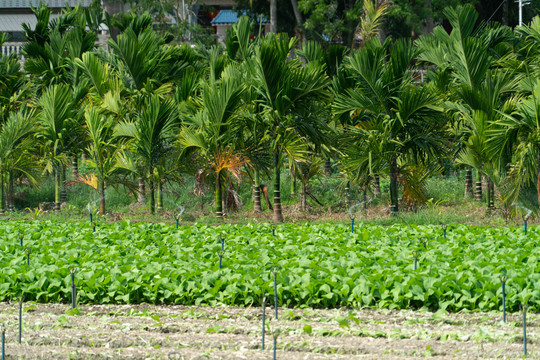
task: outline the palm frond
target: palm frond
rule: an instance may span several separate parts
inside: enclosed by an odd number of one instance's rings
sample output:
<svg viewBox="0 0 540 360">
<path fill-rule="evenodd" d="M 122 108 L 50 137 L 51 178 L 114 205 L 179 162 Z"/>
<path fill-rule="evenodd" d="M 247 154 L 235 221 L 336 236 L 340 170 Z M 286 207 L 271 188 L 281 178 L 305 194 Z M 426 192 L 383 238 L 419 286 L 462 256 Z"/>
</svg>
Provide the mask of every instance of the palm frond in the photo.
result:
<svg viewBox="0 0 540 360">
<path fill-rule="evenodd" d="M 390 2 L 385 0 L 364 0 L 363 4 L 363 8 L 364 12 L 361 18 L 359 28 L 360 35 L 362 39 L 362 44 L 369 40 L 378 35 L 378 34 L 382 29 L 384 23 L 385 17 L 388 14 L 390 6 Z"/>
</svg>

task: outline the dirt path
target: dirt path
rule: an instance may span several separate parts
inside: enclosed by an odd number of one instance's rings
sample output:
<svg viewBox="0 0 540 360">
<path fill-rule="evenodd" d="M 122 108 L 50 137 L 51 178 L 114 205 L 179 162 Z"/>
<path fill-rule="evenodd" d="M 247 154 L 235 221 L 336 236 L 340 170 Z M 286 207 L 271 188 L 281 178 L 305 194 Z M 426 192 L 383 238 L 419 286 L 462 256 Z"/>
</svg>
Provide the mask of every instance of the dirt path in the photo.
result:
<svg viewBox="0 0 540 360">
<path fill-rule="evenodd" d="M 509 314 L 507 324 L 501 324 L 501 314 L 492 313 L 456 314 L 438 314 L 408 311 L 279 309 L 279 321 L 274 320 L 273 308 L 267 308 L 268 326 L 266 336 L 266 350 L 261 351 L 261 310 L 257 308 L 163 306 L 140 305 L 132 306 L 81 306 L 73 313 L 67 305 L 24 304 L 22 344 L 18 345 L 18 304 L 0 303 L 0 322 L 6 324 L 6 359 L 255 359 L 271 359 L 273 346 L 272 329 L 278 329 L 277 358 L 285 360 L 308 359 L 410 359 L 424 357 L 440 359 L 507 359 L 523 357 L 521 314 Z M 530 313 L 527 325 L 529 359 L 540 357 L 539 344 L 540 318 Z"/>
</svg>

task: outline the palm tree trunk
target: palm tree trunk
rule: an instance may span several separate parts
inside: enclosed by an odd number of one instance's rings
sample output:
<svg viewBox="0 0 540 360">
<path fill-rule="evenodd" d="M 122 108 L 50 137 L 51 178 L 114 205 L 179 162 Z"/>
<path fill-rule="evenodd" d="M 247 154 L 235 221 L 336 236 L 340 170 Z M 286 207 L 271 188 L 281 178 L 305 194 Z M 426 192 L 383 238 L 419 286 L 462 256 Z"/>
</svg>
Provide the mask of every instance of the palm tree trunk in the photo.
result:
<svg viewBox="0 0 540 360">
<path fill-rule="evenodd" d="M 506 26 L 510 25 L 509 24 L 509 20 L 508 22 L 509 16 L 508 17 L 509 11 L 509 2 L 508 0 L 504 0 L 504 3 L 502 11 L 502 24 Z"/>
<path fill-rule="evenodd" d="M 374 178 L 374 187 L 373 192 L 375 197 L 376 197 L 380 196 L 381 192 L 380 185 L 380 177 L 379 175 L 375 175 Z"/>
<path fill-rule="evenodd" d="M 65 186 L 66 174 L 66 167 L 63 165 L 61 165 L 61 184 L 60 182 L 61 190 L 61 203 L 65 203 L 67 200 L 67 194 Z"/>
<path fill-rule="evenodd" d="M 540 155 L 538 155 L 538 166 L 537 183 L 537 193 L 539 204 L 540 202 Z"/>
<path fill-rule="evenodd" d="M 103 11 L 107 13 L 112 17 L 113 15 L 118 13 L 122 11 L 124 7 L 124 2 L 115 1 L 111 0 L 104 0 L 103 3 Z M 113 27 L 108 31 L 110 31 L 110 35 L 112 39 L 116 41 L 119 30 L 114 27 Z"/>
<path fill-rule="evenodd" d="M 273 152 L 274 170 L 274 198 L 273 215 L 273 219 L 275 223 L 283 222 L 283 217 L 281 204 L 280 187 L 280 167 L 279 154 L 277 150 Z"/>
<path fill-rule="evenodd" d="M 424 7 L 429 10 L 428 15 L 423 28 L 423 34 L 427 34 L 432 32 L 434 28 L 434 18 L 432 9 L 432 5 L 430 0 L 424 0 Z"/>
<path fill-rule="evenodd" d="M 77 178 L 78 174 L 79 176 L 78 167 L 78 157 L 79 156 L 75 155 L 72 160 L 72 172 L 73 178 Z"/>
<path fill-rule="evenodd" d="M 324 170 L 327 177 L 331 176 L 332 172 L 331 162 L 330 158 L 325 158 L 325 161 Z"/>
<path fill-rule="evenodd" d="M 293 9 L 294 14 L 297 25 L 296 27 L 297 29 L 297 33 L 301 36 L 299 36 L 302 42 L 305 42 L 306 40 L 304 32 L 302 15 L 299 9 L 298 2 L 297 0 L 291 0 L 291 4 Z"/>
<path fill-rule="evenodd" d="M 150 212 L 151 214 L 155 214 L 155 192 L 154 181 L 151 177 L 149 180 L 150 192 Z"/>
<path fill-rule="evenodd" d="M 221 174 L 219 173 L 217 174 L 215 192 L 216 213 L 216 217 L 221 218 L 223 217 L 223 200 L 222 196 L 223 194 L 222 189 L 221 178 Z"/>
<path fill-rule="evenodd" d="M 254 183 L 253 187 L 254 201 L 254 211 L 257 212 L 261 212 L 262 210 L 260 192 L 260 187 L 259 170 L 255 168 L 254 175 Z"/>
<path fill-rule="evenodd" d="M 302 211 L 306 211 L 307 207 L 307 197 L 306 199 L 307 191 L 306 185 L 303 181 L 302 183 L 302 187 L 301 200 L 301 207 Z"/>
<path fill-rule="evenodd" d="M 492 197 L 491 190 L 491 180 L 488 179 L 487 188 L 486 186 L 487 192 L 487 209 L 490 210 L 491 208 L 491 195 Z"/>
<path fill-rule="evenodd" d="M 277 0 L 270 0 L 270 32 L 275 33 L 277 33 Z"/>
<path fill-rule="evenodd" d="M 54 207 L 55 211 L 59 211 L 60 209 L 60 180 L 60 169 L 57 168 L 55 171 L 55 205 Z"/>
<path fill-rule="evenodd" d="M 489 197 L 489 205 L 488 203 L 489 208 L 494 208 L 494 201 L 495 197 L 494 190 L 494 184 L 492 180 L 490 179 L 488 180 L 489 192 L 490 196 Z"/>
<path fill-rule="evenodd" d="M 157 208 L 159 209 L 163 209 L 163 185 L 161 179 L 158 183 L 158 187 L 157 192 L 158 190 L 157 204 Z"/>
<path fill-rule="evenodd" d="M 391 163 L 390 174 L 390 191 L 391 205 L 390 210 L 392 214 L 397 214 L 398 212 L 398 171 L 397 163 L 396 159 L 393 159 Z"/>
<path fill-rule="evenodd" d="M 100 179 L 99 187 L 100 197 L 100 214 L 103 215 L 104 215 L 106 211 L 105 188 L 105 183 L 103 179 Z"/>
<path fill-rule="evenodd" d="M 1 201 L 0 208 L 0 213 L 3 215 L 5 212 L 5 196 L 4 177 L 4 173 L 2 172 L 0 172 L 0 203 Z"/>
<path fill-rule="evenodd" d="M 477 178 L 475 194 L 475 200 L 478 201 L 482 201 L 482 177 L 480 172 L 478 170 L 477 173 Z"/>
<path fill-rule="evenodd" d="M 14 178 L 13 173 L 11 170 L 9 173 L 9 177 L 8 196 L 9 201 L 8 204 L 8 211 L 14 211 L 14 202 L 13 200 L 14 196 L 13 191 L 14 193 Z"/>
<path fill-rule="evenodd" d="M 11 201 L 10 197 L 11 189 L 11 181 L 12 173 L 10 170 L 7 175 L 6 194 L 6 211 L 11 211 Z"/>
<path fill-rule="evenodd" d="M 139 177 L 138 180 L 138 202 L 141 206 L 142 205 L 145 203 L 145 184 L 144 179 L 143 177 Z"/>
<path fill-rule="evenodd" d="M 473 195 L 473 178 L 472 169 L 466 169 L 465 182 L 465 198 L 471 198 Z"/>
<path fill-rule="evenodd" d="M 367 211 L 367 202 L 368 204 L 367 197 L 367 187 L 366 185 L 363 189 L 363 205 L 364 211 L 368 212 Z"/>
<path fill-rule="evenodd" d="M 224 187 L 224 183 L 222 182 L 222 215 L 224 218 L 227 214 L 227 192 L 225 188 Z"/>
</svg>

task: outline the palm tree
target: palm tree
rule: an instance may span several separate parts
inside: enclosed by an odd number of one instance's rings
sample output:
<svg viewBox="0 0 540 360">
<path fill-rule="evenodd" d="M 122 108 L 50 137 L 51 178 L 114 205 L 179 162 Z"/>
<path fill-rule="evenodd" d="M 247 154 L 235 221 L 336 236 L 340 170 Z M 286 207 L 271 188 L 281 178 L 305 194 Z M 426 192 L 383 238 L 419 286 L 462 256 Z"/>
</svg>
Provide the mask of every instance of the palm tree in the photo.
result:
<svg viewBox="0 0 540 360">
<path fill-rule="evenodd" d="M 298 59 L 290 60 L 289 55 L 296 41 L 283 34 L 277 35 L 269 34 L 257 49 L 251 66 L 253 75 L 253 88 L 259 95 L 257 102 L 258 110 L 265 123 L 265 136 L 270 142 L 273 164 L 274 198 L 273 217 L 275 222 L 282 222 L 281 194 L 280 177 L 284 154 L 288 155 L 289 159 L 303 160 L 307 157 L 306 143 L 307 139 L 317 144 L 325 142 L 324 135 L 328 128 L 317 112 L 313 110 L 318 108 L 317 103 L 329 100 L 330 94 L 327 89 L 329 81 L 322 67 L 315 64 L 302 65 Z"/>
<path fill-rule="evenodd" d="M 307 211 L 307 196 L 309 195 L 318 202 L 315 198 L 309 191 L 308 187 L 311 179 L 321 174 L 322 170 L 323 160 L 314 156 L 310 156 L 307 161 L 299 162 L 295 162 L 294 167 L 293 173 L 300 181 L 302 186 L 301 197 L 301 207 L 302 211 Z"/>
<path fill-rule="evenodd" d="M 502 70 L 488 70 L 482 83 L 475 88 L 463 84 L 456 92 L 459 96 L 461 103 L 451 106 L 466 125 L 461 130 L 465 139 L 462 150 L 457 154 L 457 162 L 473 167 L 478 170 L 478 182 L 481 182 L 481 175 L 488 177 L 488 188 L 487 205 L 489 209 L 494 206 L 494 182 L 499 183 L 501 178 L 499 174 L 504 173 L 511 159 L 510 150 L 507 146 L 494 151 L 488 145 L 491 135 L 492 124 L 502 118 L 515 108 L 508 103 L 514 96 L 519 78 L 514 71 Z"/>
<path fill-rule="evenodd" d="M 29 180 L 32 185 L 36 186 L 39 178 L 37 159 L 34 154 L 36 153 L 36 147 L 32 137 L 35 129 L 35 112 L 25 109 L 10 114 L 0 131 L 0 199 L 1 203 L 0 207 L 3 213 L 5 209 L 5 180 L 8 179 L 10 184 L 7 198 L 13 200 L 13 185 L 14 177 L 19 175 Z"/>
<path fill-rule="evenodd" d="M 80 77 L 81 73 L 75 63 L 84 54 L 93 50 L 97 39 L 97 33 L 86 26 L 89 25 L 96 30 L 97 24 L 88 16 L 89 12 L 80 6 L 63 11 L 57 18 L 51 20 L 51 11 L 46 5 L 41 5 L 33 10 L 37 21 L 34 30 L 28 24 L 23 24 L 26 41 L 22 52 L 26 56 L 25 71 L 30 75 L 29 79 L 39 97 L 47 88 L 53 85 L 64 84 L 69 85 L 76 103 L 86 96 L 88 90 L 85 81 Z M 77 156 L 84 144 L 83 138 L 74 139 L 82 133 L 70 132 L 71 139 L 70 147 L 62 150 L 65 156 Z M 63 184 L 65 178 L 65 162 L 60 165 L 59 173 Z M 61 199 L 65 202 L 66 192 L 62 186 Z M 76 120 L 82 126 L 82 116 L 78 116 Z M 91 24 L 86 20 L 91 20 Z"/>
<path fill-rule="evenodd" d="M 78 142 L 77 136 L 71 136 L 81 133 L 79 120 L 80 100 L 73 98 L 72 90 L 69 86 L 62 84 L 47 87 L 38 101 L 38 105 L 41 111 L 38 117 L 38 131 L 36 136 L 42 143 L 44 150 L 44 156 L 43 161 L 45 166 L 45 170 L 55 175 L 55 209 L 60 210 L 60 190 L 61 174 L 63 167 L 68 161 L 68 151 L 72 146 L 74 142 Z"/>
<path fill-rule="evenodd" d="M 113 119 L 100 114 L 95 108 L 88 106 L 85 111 L 85 124 L 89 140 L 89 144 L 86 150 L 89 156 L 87 164 L 90 168 L 94 169 L 97 179 L 97 188 L 100 198 L 100 214 L 105 214 L 106 210 L 105 196 L 106 184 L 110 183 L 111 178 L 117 169 L 116 164 L 115 152 L 117 148 L 114 141 L 113 134 Z"/>
<path fill-rule="evenodd" d="M 13 52 L 11 55 L 0 55 L 0 123 L 5 122 L 11 112 L 18 110 L 28 95 L 28 81 L 21 69 L 20 63 Z M 0 32 L 0 48 L 4 42 L 8 40 L 8 35 L 4 33 Z"/>
<path fill-rule="evenodd" d="M 161 99 L 159 95 L 152 95 L 142 106 L 143 110 L 133 121 L 129 120 L 125 120 L 116 125 L 114 131 L 114 136 L 129 139 L 128 146 L 136 157 L 139 158 L 142 165 L 142 173 L 150 185 L 150 211 L 153 215 L 155 211 L 155 186 L 160 179 L 159 174 L 163 173 L 163 169 L 159 168 L 164 166 L 163 158 L 171 151 L 172 144 L 178 123 L 178 110 L 174 101 L 170 99 L 166 100 Z"/>
<path fill-rule="evenodd" d="M 536 79 L 529 79 L 533 85 L 526 85 L 527 89 L 532 87 L 533 93 L 523 98 L 514 98 L 509 108 L 514 112 L 505 114 L 494 123 L 488 145 L 490 150 L 499 158 L 505 157 L 510 151 L 513 160 L 509 167 L 507 179 L 509 183 L 507 197 L 507 203 L 514 204 L 521 202 L 526 202 L 528 208 L 537 208 L 540 198 L 540 85 Z M 533 197 L 525 191 L 534 186 L 536 185 L 536 193 L 535 201 L 530 201 Z M 513 110 L 511 105 L 516 106 Z"/>
<path fill-rule="evenodd" d="M 35 83 L 38 93 L 50 85 L 64 83 L 73 85 L 74 91 L 84 91 L 84 84 L 79 83 L 77 68 L 73 66 L 73 61 L 94 48 L 97 38 L 96 32 L 87 29 L 87 20 L 84 9 L 79 6 L 71 10 L 67 10 L 51 22 L 51 9 L 42 4 L 33 10 L 37 21 L 35 29 L 31 29 L 26 23 L 22 25 L 25 33 L 26 43 L 23 48 L 23 54 L 26 58 L 25 65 L 25 71 L 31 75 L 31 80 Z"/>
<path fill-rule="evenodd" d="M 264 137 L 265 131 L 264 122 L 260 114 L 260 105 L 258 101 L 261 97 L 254 87 L 250 85 L 253 81 L 253 73 L 249 68 L 257 46 L 260 44 L 260 37 L 250 38 L 252 23 L 249 17 L 243 16 L 239 20 L 227 33 L 225 40 L 226 48 L 226 53 L 229 59 L 229 62 L 237 64 L 240 71 L 244 73 L 244 83 L 248 84 L 247 89 L 243 92 L 245 97 L 242 116 L 249 117 L 251 121 L 245 122 L 244 131 L 243 135 L 238 137 L 236 144 L 238 148 L 249 149 L 249 151 L 244 151 L 244 155 L 249 158 L 249 165 L 246 169 L 252 179 L 252 189 L 254 204 L 254 212 L 262 212 L 261 199 L 261 185 L 263 176 L 267 171 L 269 162 L 267 149 L 269 148 L 269 143 Z"/>
<path fill-rule="evenodd" d="M 363 0 L 363 13 L 359 27 L 359 31 L 362 43 L 361 47 L 368 41 L 379 35 L 382 30 L 385 20 L 385 18 L 390 9 L 390 1 L 386 0 Z"/>
<path fill-rule="evenodd" d="M 127 172 L 131 174 L 136 170 L 132 163 L 125 157 L 119 155 L 124 154 L 114 142 L 113 129 L 116 124 L 129 116 L 129 110 L 122 99 L 127 93 L 117 73 L 111 65 L 100 59 L 96 53 L 88 52 L 82 55 L 80 59 L 75 59 L 74 64 L 80 72 L 80 76 L 89 86 L 87 105 L 84 113 L 86 141 L 85 153 L 89 158 L 87 165 L 94 169 L 95 174 L 88 177 L 80 177 L 73 182 L 87 184 L 100 193 L 100 213 L 104 214 L 106 210 L 105 199 L 105 187 L 120 183 L 125 186 L 132 188 L 131 184 L 119 176 Z"/>
<path fill-rule="evenodd" d="M 349 50 L 346 46 L 333 44 L 325 48 L 319 43 L 314 41 L 309 41 L 302 44 L 302 48 L 296 51 L 296 54 L 307 63 L 315 63 L 319 66 L 324 66 L 328 78 L 332 81 L 337 77 L 344 59 L 349 52 Z M 325 170 L 328 176 L 331 172 L 331 164 L 330 159 L 332 155 L 336 153 L 335 148 L 330 147 L 328 150 L 324 147 L 320 149 L 325 153 Z M 324 117 L 331 119 L 331 107 L 323 107 Z M 329 139 L 328 144 L 333 144 L 337 143 L 336 138 Z M 336 119 L 332 119 L 330 125 L 332 127 L 336 127 Z M 327 89 L 332 90 L 330 82 Z"/>
<path fill-rule="evenodd" d="M 514 90 L 516 84 L 511 73 L 490 70 L 501 66 L 500 60 L 507 56 L 510 49 L 511 30 L 504 26 L 488 25 L 481 29 L 476 28 L 478 15 L 471 5 L 444 10 L 453 30 L 449 35 L 441 26 L 435 28 L 432 34 L 424 35 L 416 42 L 420 51 L 419 61 L 437 66 L 436 71 L 430 71 L 428 75 L 449 103 L 449 111 L 457 120 L 454 128 L 457 138 L 455 153 L 459 162 L 476 168 L 478 176 L 477 191 L 481 201 L 481 176 L 494 171 L 483 171 L 494 168 L 485 146 L 487 140 L 485 130 L 489 128 L 489 123 L 500 117 L 498 112 Z M 489 195 L 492 195 L 492 179 L 488 177 L 490 184 Z M 492 200 L 488 195 L 488 207 Z M 472 173 L 466 178 L 472 178 Z"/>
<path fill-rule="evenodd" d="M 230 181 L 230 174 L 239 180 L 242 174 L 241 167 L 246 164 L 247 159 L 235 145 L 240 143 L 235 140 L 243 133 L 243 122 L 239 115 L 239 110 L 241 106 L 244 87 L 240 85 L 241 72 L 233 72 L 232 76 L 216 82 L 212 86 L 208 85 L 204 87 L 200 104 L 200 109 L 192 119 L 187 119 L 181 132 L 179 140 L 184 152 L 196 149 L 216 177 L 215 189 L 216 217 L 223 217 L 222 196 L 226 183 Z"/>
<path fill-rule="evenodd" d="M 201 72 L 201 58 L 188 46 L 171 46 L 166 44 L 164 38 L 158 36 L 152 28 L 152 18 L 146 13 L 141 16 L 129 17 L 129 23 L 125 25 L 124 32 L 117 37 L 116 41 L 108 40 L 114 56 L 109 60 L 123 83 L 122 106 L 126 122 L 133 122 L 133 118 L 139 118 L 150 98 L 155 95 L 163 99 L 168 98 L 174 93 L 174 84 L 179 83 L 176 89 L 175 98 L 181 100 L 188 98 L 197 90 L 198 77 Z M 144 201 L 145 177 L 147 173 L 143 163 L 140 167 L 135 163 L 136 173 L 139 177 L 139 201 Z M 158 192 L 162 185 L 161 171 L 153 176 L 158 184 Z M 115 99 L 120 103 L 120 96 Z"/>
<path fill-rule="evenodd" d="M 170 80 L 168 76 L 179 66 L 185 66 L 184 62 L 178 60 L 172 57 L 176 54 L 178 49 L 174 47 L 166 46 L 164 39 L 157 34 L 152 28 L 152 19 L 148 14 L 144 14 L 135 22 L 140 25 L 131 24 L 123 33 L 119 35 L 116 41 L 110 40 L 108 43 L 115 56 L 113 59 L 113 64 L 122 76 L 126 90 L 139 101 L 138 105 L 145 102 L 144 96 L 147 96 Z"/>
<path fill-rule="evenodd" d="M 539 117 L 539 102 L 540 88 L 538 80 L 540 73 L 540 67 L 538 63 L 540 32 L 540 17 L 536 16 L 530 23 L 516 29 L 515 36 L 518 40 L 513 56 L 506 57 L 502 63 L 506 68 L 514 69 L 520 76 L 515 76 L 521 80 L 518 87 L 520 96 L 516 96 L 508 102 L 513 108 L 493 124 L 492 134 L 488 146 L 498 157 L 507 157 L 510 153 L 512 162 L 508 165 L 507 190 L 506 198 L 510 204 L 523 203 L 528 208 L 533 209 L 538 207 L 540 196 L 540 180 Z M 536 196 L 532 196 L 533 188 L 535 188 Z"/>
<path fill-rule="evenodd" d="M 373 39 L 347 59 L 347 67 L 356 82 L 356 86 L 337 96 L 333 106 L 334 114 L 339 117 L 348 114 L 353 122 L 349 136 L 358 147 L 349 147 L 346 160 L 353 169 L 363 167 L 371 170 L 373 174 L 387 172 L 390 177 L 391 213 L 398 213 L 398 179 L 400 174 L 405 176 L 406 171 L 411 169 L 411 165 L 420 166 L 415 171 L 428 167 L 437 162 L 445 151 L 445 139 L 444 135 L 445 121 L 438 96 L 429 85 L 413 85 L 411 75 L 412 65 L 416 53 L 411 43 L 404 40 L 395 42 L 392 46 L 386 41 L 383 45 L 379 39 Z M 422 179 L 419 177 L 409 177 L 409 179 Z"/>
</svg>

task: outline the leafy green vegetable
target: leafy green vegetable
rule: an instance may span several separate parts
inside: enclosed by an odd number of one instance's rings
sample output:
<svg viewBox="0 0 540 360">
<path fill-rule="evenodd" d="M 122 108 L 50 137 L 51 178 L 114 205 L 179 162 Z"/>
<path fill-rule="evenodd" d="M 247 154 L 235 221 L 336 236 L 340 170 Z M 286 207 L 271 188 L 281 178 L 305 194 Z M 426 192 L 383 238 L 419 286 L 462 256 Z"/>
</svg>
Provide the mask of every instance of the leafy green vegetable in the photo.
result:
<svg viewBox="0 0 540 360">
<path fill-rule="evenodd" d="M 279 236 L 272 237 L 270 225 L 183 226 L 178 229 L 165 224 L 147 224 L 123 222 L 102 225 L 95 234 L 88 224 L 70 223 L 4 221 L 0 225 L 0 301 L 11 299 L 23 293 L 26 299 L 41 302 L 69 302 L 71 295 L 70 267 L 77 267 L 76 281 L 79 303 L 107 304 L 112 303 L 199 304 L 258 305 L 262 294 L 273 295 L 273 267 L 278 266 L 278 291 L 280 305 L 290 307 L 358 307 L 367 306 L 392 309 L 415 308 L 442 309 L 439 314 L 466 309 L 487 311 L 501 309 L 501 286 L 499 275 L 504 272 L 508 275 L 506 290 L 508 311 L 518 311 L 522 302 L 527 301 L 532 310 L 540 311 L 540 249 L 537 245 L 540 233 L 533 226 L 526 237 L 519 228 L 491 228 L 452 226 L 444 240 L 439 226 L 359 226 L 353 235 L 347 227 L 327 224 L 305 225 L 280 225 Z M 218 269 L 220 235 L 226 232 L 226 250 L 223 269 Z M 30 266 L 26 266 L 26 256 L 19 244 L 21 234 L 25 236 L 25 245 L 32 248 Z M 419 250 L 418 269 L 413 271 L 413 253 Z M 340 326 L 357 319 L 353 317 L 341 319 Z M 427 248 L 423 246 L 422 236 L 427 238 Z"/>
</svg>

